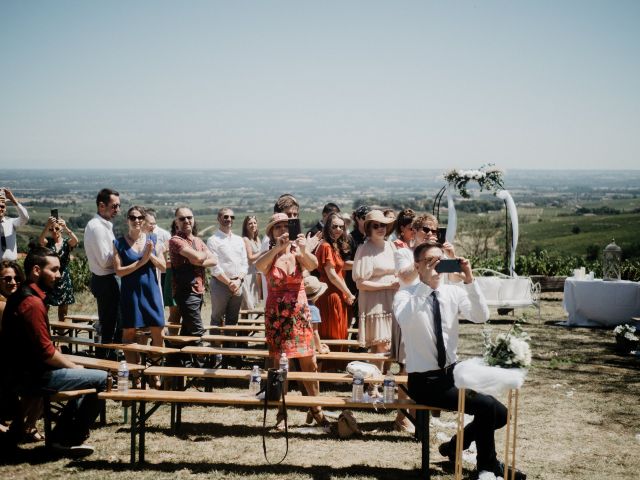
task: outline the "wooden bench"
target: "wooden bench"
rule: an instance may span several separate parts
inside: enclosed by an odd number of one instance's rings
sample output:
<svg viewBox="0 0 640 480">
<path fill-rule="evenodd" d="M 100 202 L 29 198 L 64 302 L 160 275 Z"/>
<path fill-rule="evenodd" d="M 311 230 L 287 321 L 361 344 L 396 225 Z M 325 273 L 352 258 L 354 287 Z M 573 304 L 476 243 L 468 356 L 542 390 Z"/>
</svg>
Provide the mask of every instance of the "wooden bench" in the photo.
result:
<svg viewBox="0 0 640 480">
<path fill-rule="evenodd" d="M 269 350 L 230 348 L 200 347 L 192 346 L 188 346 L 181 349 L 182 352 L 193 355 L 214 355 L 243 356 L 259 358 L 269 358 Z M 315 358 L 319 361 L 325 360 L 354 361 L 394 361 L 387 355 L 361 352 L 330 352 L 328 353 L 317 353 Z"/>
<path fill-rule="evenodd" d="M 266 338 L 262 336 L 242 336 L 220 335 L 204 335 L 200 338 L 205 342 L 214 343 L 222 342 L 233 343 L 258 343 L 262 344 L 266 343 Z M 321 342 L 329 346 L 359 347 L 360 345 L 357 340 L 327 339 L 325 340 L 321 340 Z"/>
<path fill-rule="evenodd" d="M 64 354 L 65 357 L 77 364 L 87 368 L 101 370 L 113 373 L 117 373 L 120 363 L 116 361 L 95 358 L 77 355 Z M 146 367 L 142 365 L 132 364 L 128 363 L 128 367 L 130 374 L 144 371 Z"/>
<path fill-rule="evenodd" d="M 93 338 L 93 335 L 96 329 L 91 325 L 87 323 L 62 322 L 55 320 L 50 320 L 49 325 L 52 333 L 63 331 L 64 332 L 71 332 L 73 336 L 77 336 L 79 332 L 88 332 L 89 338 Z"/>
<path fill-rule="evenodd" d="M 87 322 L 94 323 L 100 319 L 97 315 L 79 314 L 68 314 L 70 315 L 65 315 L 65 321 L 76 322 Z"/>
<path fill-rule="evenodd" d="M 146 422 L 150 416 L 147 412 L 147 403 L 152 403 L 215 405 L 261 408 L 264 402 L 247 394 L 202 392 L 190 391 L 132 390 L 128 392 L 121 392 L 113 391 L 100 393 L 99 398 L 107 400 L 132 402 L 131 427 L 130 463 L 135 464 L 137 450 L 137 462 L 142 464 L 145 460 L 145 444 Z M 334 396 L 312 396 L 286 395 L 285 399 L 287 406 L 293 408 L 306 408 L 318 406 L 330 409 L 376 409 L 385 408 L 391 410 L 401 409 L 414 422 L 416 429 L 416 439 L 421 443 L 421 469 L 425 477 L 429 479 L 429 411 L 441 409 L 417 404 L 410 399 L 397 399 L 393 403 L 379 404 L 352 402 L 350 398 Z M 179 419 L 173 419 L 171 424 L 173 432 L 180 427 Z M 408 409 L 416 409 L 415 419 L 409 415 Z M 268 402 L 271 407 L 280 407 L 280 402 Z M 346 442 L 340 444 L 346 447 Z"/>
<path fill-rule="evenodd" d="M 43 396 L 43 413 L 45 436 L 45 446 L 50 447 L 52 440 L 51 434 L 52 430 L 52 424 L 54 419 L 63 408 L 59 405 L 60 403 L 75 399 L 88 394 L 92 394 L 96 393 L 96 389 L 80 389 L 82 390 L 62 391 L 46 395 Z M 106 424 L 105 412 L 104 408 L 101 408 L 101 424 Z M 101 403 L 105 403 L 102 399 Z"/>
</svg>

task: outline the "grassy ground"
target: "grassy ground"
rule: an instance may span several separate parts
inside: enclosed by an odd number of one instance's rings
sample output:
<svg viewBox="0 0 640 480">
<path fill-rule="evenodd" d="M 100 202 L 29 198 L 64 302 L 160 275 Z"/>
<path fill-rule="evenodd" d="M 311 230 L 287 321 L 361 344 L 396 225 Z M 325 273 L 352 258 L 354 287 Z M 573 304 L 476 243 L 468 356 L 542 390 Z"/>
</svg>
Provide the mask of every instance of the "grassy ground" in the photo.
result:
<svg viewBox="0 0 640 480">
<path fill-rule="evenodd" d="M 163 406 L 149 421 L 146 452 L 148 463 L 142 468 L 129 466 L 129 426 L 122 423 L 122 408 L 111 402 L 108 406 L 108 426 L 92 431 L 91 442 L 96 448 L 95 454 L 83 460 L 56 459 L 47 455 L 42 446 L 26 446 L 9 465 L 0 466 L 0 478 L 48 479 L 63 478 L 107 480 L 126 477 L 145 479 L 202 478 L 259 479 L 419 479 L 419 446 L 407 435 L 392 431 L 393 412 L 373 413 L 356 412 L 356 416 L 366 435 L 359 440 L 339 440 L 330 435 L 304 432 L 304 412 L 293 412 L 289 455 L 281 465 L 271 466 L 263 459 L 261 441 L 261 414 L 258 410 L 215 407 L 188 407 L 183 412 L 183 429 L 177 437 L 169 435 L 169 409 Z M 534 362 L 521 393 L 518 432 L 518 465 L 533 479 L 619 479 L 635 477 L 639 471 L 640 425 L 636 408 L 640 397 L 640 373 L 637 360 L 614 354 L 612 331 L 593 329 L 568 329 L 551 325 L 565 317 L 557 294 L 543 301 L 542 318 L 530 318 L 526 329 L 532 337 Z M 435 479 L 453 479 L 453 469 L 437 452 L 437 444 L 453 433 L 454 414 L 444 412 L 439 419 L 432 419 L 430 476 Z M 481 326 L 465 324 L 461 329 L 460 355 L 466 357 L 479 355 L 481 346 Z M 278 457 L 285 445 L 273 437 L 268 441 L 272 458 Z M 509 328 L 504 317 L 492 316 L 494 333 Z M 82 298 L 75 311 L 91 311 L 93 307 L 89 298 Z M 464 478 L 471 478 L 473 464 L 465 463 Z M 245 384 L 228 384 L 225 389 L 245 389 Z M 499 457 L 503 455 L 501 431 L 498 435 Z"/>
</svg>

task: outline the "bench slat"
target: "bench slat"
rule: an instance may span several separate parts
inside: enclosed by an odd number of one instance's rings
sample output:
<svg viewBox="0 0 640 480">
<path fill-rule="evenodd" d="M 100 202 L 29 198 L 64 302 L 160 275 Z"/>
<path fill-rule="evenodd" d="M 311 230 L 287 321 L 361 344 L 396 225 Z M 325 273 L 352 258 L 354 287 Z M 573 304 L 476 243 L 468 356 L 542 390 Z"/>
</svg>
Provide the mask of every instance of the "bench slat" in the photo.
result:
<svg viewBox="0 0 640 480">
<path fill-rule="evenodd" d="M 119 362 L 115 361 L 100 359 L 89 357 L 74 355 L 62 354 L 67 358 L 75 363 L 84 367 L 113 372 L 118 372 Z M 144 371 L 146 367 L 141 365 L 133 364 L 128 363 L 129 373 L 133 372 Z"/>
<path fill-rule="evenodd" d="M 182 349 L 183 353 L 199 355 L 214 355 L 218 354 L 232 356 L 242 356 L 262 358 L 269 358 L 269 350 L 230 348 L 198 347 L 189 346 Z M 367 353 L 351 352 L 331 352 L 324 354 L 318 353 L 315 357 L 319 360 L 331 360 L 352 361 L 356 360 L 365 361 L 393 361 L 393 359 L 387 355 Z"/>
</svg>

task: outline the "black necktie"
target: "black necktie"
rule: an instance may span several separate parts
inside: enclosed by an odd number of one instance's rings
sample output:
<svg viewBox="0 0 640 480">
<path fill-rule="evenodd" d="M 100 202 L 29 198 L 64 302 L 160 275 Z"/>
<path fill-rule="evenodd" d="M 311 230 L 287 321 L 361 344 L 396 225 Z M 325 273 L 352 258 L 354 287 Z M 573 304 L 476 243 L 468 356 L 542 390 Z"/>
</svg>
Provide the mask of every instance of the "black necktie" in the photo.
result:
<svg viewBox="0 0 640 480">
<path fill-rule="evenodd" d="M 1 248 L 3 252 L 7 249 L 7 245 L 6 238 L 4 233 L 4 229 L 2 224 L 0 222 L 0 243 L 1 241 L 0 248 Z"/>
<path fill-rule="evenodd" d="M 442 321 L 438 299 L 434 290 L 431 295 L 433 298 L 433 308 L 434 326 L 434 330 L 436 337 L 437 359 L 438 365 L 441 369 L 445 367 L 446 361 L 446 353 L 443 336 L 442 329 Z"/>
</svg>

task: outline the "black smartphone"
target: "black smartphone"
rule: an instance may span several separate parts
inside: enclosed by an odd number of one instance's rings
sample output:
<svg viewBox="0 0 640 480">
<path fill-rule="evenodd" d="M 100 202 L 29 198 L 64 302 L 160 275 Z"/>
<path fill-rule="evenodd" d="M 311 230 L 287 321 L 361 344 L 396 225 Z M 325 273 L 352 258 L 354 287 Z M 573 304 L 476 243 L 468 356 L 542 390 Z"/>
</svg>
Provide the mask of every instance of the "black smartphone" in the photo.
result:
<svg viewBox="0 0 640 480">
<path fill-rule="evenodd" d="M 51 209 L 51 216 L 55 218 L 56 220 L 60 218 L 59 217 L 58 209 Z"/>
<path fill-rule="evenodd" d="M 438 227 L 438 231 L 437 238 L 438 243 L 443 244 L 446 242 L 446 235 L 447 227 Z"/>
<path fill-rule="evenodd" d="M 462 271 L 461 266 L 460 259 L 441 259 L 435 268 L 436 272 L 441 273 L 447 273 L 460 272 Z"/>
<path fill-rule="evenodd" d="M 297 218 L 291 218 L 293 219 L 288 219 L 288 228 L 289 240 L 295 240 L 301 232 L 301 227 L 300 220 Z"/>
</svg>

